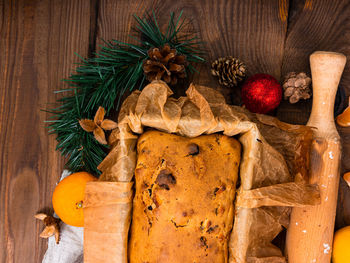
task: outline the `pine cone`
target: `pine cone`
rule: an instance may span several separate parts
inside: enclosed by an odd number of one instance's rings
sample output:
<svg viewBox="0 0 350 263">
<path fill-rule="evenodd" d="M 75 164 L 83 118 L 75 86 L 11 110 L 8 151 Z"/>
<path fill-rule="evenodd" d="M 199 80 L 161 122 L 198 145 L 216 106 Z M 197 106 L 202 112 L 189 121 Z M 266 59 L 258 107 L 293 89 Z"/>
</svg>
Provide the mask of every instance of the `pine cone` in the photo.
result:
<svg viewBox="0 0 350 263">
<path fill-rule="evenodd" d="M 301 99 L 309 99 L 311 96 L 312 92 L 310 86 L 311 82 L 311 78 L 306 75 L 306 74 L 302 72 L 298 74 L 294 72 L 289 72 L 285 77 L 285 78 L 283 85 L 284 93 L 284 98 L 286 101 L 289 97 L 289 102 L 293 104 L 297 102 Z"/>
<path fill-rule="evenodd" d="M 237 86 L 238 82 L 242 81 L 244 79 L 246 71 L 246 66 L 239 60 L 230 56 L 229 57 L 219 58 L 212 63 L 211 70 L 212 75 L 218 77 L 219 79 L 219 83 L 225 87 L 230 88 Z"/>
<path fill-rule="evenodd" d="M 176 84 L 179 78 L 185 78 L 186 76 L 185 68 L 187 65 L 186 56 L 182 55 L 178 55 L 175 49 L 170 48 L 169 44 L 165 44 L 162 48 L 151 48 L 148 52 L 149 59 L 144 62 L 143 67 L 144 72 L 148 80 L 151 82 L 154 80 L 162 80 L 172 85 Z"/>
</svg>

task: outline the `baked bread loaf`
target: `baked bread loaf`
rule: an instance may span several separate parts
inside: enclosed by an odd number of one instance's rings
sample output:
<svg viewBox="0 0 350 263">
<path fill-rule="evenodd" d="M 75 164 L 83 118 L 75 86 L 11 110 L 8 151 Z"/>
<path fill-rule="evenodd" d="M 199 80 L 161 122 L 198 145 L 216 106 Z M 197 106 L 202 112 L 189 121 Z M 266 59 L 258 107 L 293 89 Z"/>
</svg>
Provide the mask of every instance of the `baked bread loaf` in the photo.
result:
<svg viewBox="0 0 350 263">
<path fill-rule="evenodd" d="M 138 159 L 135 174 L 136 191 L 133 203 L 133 209 L 131 233 L 129 240 L 129 250 L 128 255 L 130 263 L 178 263 L 200 263 L 207 262 L 213 263 L 228 262 L 228 243 L 233 223 L 235 191 L 241 152 L 241 144 L 233 138 L 218 134 L 205 135 L 194 138 L 187 138 L 154 130 L 146 132 L 140 136 L 137 146 Z"/>
</svg>

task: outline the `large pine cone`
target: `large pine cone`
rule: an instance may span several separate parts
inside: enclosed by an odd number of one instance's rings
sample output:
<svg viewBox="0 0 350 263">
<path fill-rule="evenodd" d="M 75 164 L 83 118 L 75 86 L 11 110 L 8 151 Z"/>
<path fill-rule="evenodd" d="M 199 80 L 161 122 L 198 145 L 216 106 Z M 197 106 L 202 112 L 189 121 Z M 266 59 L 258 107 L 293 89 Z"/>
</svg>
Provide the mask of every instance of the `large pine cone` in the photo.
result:
<svg viewBox="0 0 350 263">
<path fill-rule="evenodd" d="M 216 60 L 212 63 L 211 70 L 212 75 L 218 77 L 219 81 L 219 83 L 225 87 L 230 88 L 237 86 L 239 82 L 243 80 L 246 74 L 246 66 L 238 59 L 231 56 L 228 57 L 220 58 Z"/>
<path fill-rule="evenodd" d="M 289 72 L 285 77 L 283 85 L 284 93 L 284 99 L 287 100 L 288 98 L 290 103 L 293 104 L 297 102 L 301 99 L 305 99 L 305 100 L 310 98 L 312 93 L 310 86 L 311 82 L 311 78 L 306 75 L 306 74 L 302 72 L 298 74 L 294 72 Z"/>
<path fill-rule="evenodd" d="M 186 74 L 185 67 L 187 66 L 186 55 L 178 55 L 175 49 L 171 49 L 170 44 L 166 44 L 161 48 L 151 48 L 148 52 L 149 59 L 145 61 L 143 65 L 143 69 L 148 81 L 152 82 L 154 80 L 162 80 L 171 85 L 175 85 L 179 78 L 185 78 Z"/>
</svg>

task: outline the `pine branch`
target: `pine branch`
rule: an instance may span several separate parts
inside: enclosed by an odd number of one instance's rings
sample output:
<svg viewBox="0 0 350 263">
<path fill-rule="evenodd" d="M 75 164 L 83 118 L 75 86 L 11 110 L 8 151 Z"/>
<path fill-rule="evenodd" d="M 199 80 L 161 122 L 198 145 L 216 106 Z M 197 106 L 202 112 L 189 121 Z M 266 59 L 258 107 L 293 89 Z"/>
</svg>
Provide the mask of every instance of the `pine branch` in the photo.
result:
<svg viewBox="0 0 350 263">
<path fill-rule="evenodd" d="M 86 59 L 81 58 L 75 73 L 63 81 L 70 86 L 55 93 L 68 94 L 58 100 L 59 106 L 49 111 L 52 115 L 47 122 L 50 134 L 56 134 L 58 143 L 56 148 L 67 160 L 66 167 L 73 172 L 84 170 L 94 174 L 101 174 L 97 167 L 105 157 L 108 147 L 97 142 L 91 133 L 88 133 L 81 128 L 78 121 L 85 118 L 92 119 L 99 106 L 105 108 L 107 116 L 113 109 L 118 110 L 120 106 L 122 97 L 125 92 L 143 88 L 145 81 L 142 65 L 148 57 L 148 50 L 153 47 L 160 47 L 167 43 L 179 53 L 185 55 L 189 62 L 197 63 L 205 60 L 200 57 L 203 53 L 200 48 L 201 42 L 191 34 L 185 34 L 179 36 L 186 20 L 181 19 L 182 11 L 176 20 L 175 15 L 171 13 L 166 33 L 162 34 L 154 13 L 148 14 L 143 18 L 134 15 L 137 24 L 135 28 L 138 35 L 145 36 L 138 45 L 126 43 L 115 40 L 104 43 L 100 52 L 94 53 L 95 57 Z M 186 70 L 193 73 L 194 67 L 190 64 Z"/>
</svg>

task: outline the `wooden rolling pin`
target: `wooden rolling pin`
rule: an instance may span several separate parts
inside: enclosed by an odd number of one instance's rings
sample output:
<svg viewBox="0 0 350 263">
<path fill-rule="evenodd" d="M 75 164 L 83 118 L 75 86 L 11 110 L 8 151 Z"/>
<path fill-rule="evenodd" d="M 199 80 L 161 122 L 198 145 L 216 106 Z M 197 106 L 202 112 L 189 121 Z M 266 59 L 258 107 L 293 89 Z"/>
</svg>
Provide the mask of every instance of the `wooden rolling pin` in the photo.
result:
<svg viewBox="0 0 350 263">
<path fill-rule="evenodd" d="M 317 128 L 315 131 L 315 138 L 312 144 L 311 155 L 311 172 L 309 180 L 313 184 L 317 183 L 320 189 L 321 199 L 321 204 L 316 206 L 301 208 L 293 208 L 290 223 L 287 234 L 286 246 L 288 261 L 290 263 L 330 263 L 337 201 L 339 180 L 339 171 L 341 152 L 340 138 L 335 126 L 333 114 L 335 97 L 340 79 L 346 62 L 346 57 L 342 54 L 338 53 L 317 51 L 310 56 L 310 60 L 313 88 L 313 101 L 311 114 L 307 125 Z"/>
</svg>

